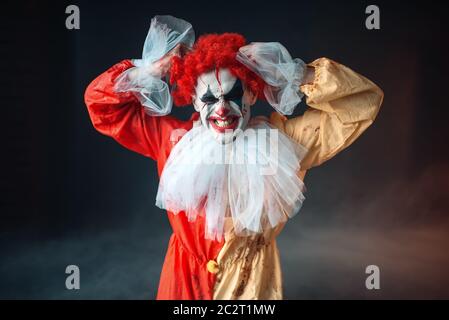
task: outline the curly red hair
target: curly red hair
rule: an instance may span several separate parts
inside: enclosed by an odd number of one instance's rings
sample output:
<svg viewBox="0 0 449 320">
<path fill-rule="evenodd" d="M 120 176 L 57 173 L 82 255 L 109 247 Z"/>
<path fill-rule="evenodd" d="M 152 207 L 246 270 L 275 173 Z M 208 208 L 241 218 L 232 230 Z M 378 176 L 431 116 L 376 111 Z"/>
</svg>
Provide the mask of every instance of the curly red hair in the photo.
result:
<svg viewBox="0 0 449 320">
<path fill-rule="evenodd" d="M 192 101 L 192 95 L 194 92 L 198 77 L 202 74 L 215 69 L 228 68 L 233 75 L 238 78 L 259 98 L 263 98 L 264 81 L 253 72 L 236 60 L 236 55 L 240 47 L 244 46 L 246 42 L 245 38 L 241 35 L 236 33 L 225 33 L 221 34 L 209 34 L 201 36 L 194 45 L 193 50 L 188 53 L 182 58 L 176 56 L 172 58 L 170 74 L 170 83 L 175 86 L 171 93 L 177 106 L 191 105 Z"/>
</svg>

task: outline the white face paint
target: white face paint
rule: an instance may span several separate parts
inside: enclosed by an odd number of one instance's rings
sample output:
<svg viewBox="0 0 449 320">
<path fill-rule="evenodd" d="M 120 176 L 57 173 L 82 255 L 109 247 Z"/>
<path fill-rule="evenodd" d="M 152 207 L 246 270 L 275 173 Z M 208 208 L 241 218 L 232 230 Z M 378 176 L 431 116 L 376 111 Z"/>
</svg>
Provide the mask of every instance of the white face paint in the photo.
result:
<svg viewBox="0 0 449 320">
<path fill-rule="evenodd" d="M 255 95 L 241 83 L 241 81 L 230 73 L 229 69 L 218 69 L 203 74 L 198 78 L 193 99 L 193 103 L 195 110 L 199 112 L 202 124 L 211 131 L 216 139 L 223 143 L 230 143 L 239 133 L 245 129 L 250 117 L 250 106 L 254 104 L 256 100 Z"/>
</svg>

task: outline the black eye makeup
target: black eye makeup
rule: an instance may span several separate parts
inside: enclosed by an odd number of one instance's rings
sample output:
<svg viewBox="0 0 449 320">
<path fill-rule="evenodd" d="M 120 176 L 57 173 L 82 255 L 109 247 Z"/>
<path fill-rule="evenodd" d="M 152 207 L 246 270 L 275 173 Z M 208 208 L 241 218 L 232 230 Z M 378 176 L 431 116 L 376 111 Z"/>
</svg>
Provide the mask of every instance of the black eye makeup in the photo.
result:
<svg viewBox="0 0 449 320">
<path fill-rule="evenodd" d="M 213 95 L 213 94 L 210 89 L 210 88 L 209 84 L 208 87 L 207 91 L 200 99 L 202 102 L 208 104 L 208 105 L 213 104 L 219 101 L 219 99 Z"/>
<path fill-rule="evenodd" d="M 233 101 L 240 106 L 242 101 L 243 95 L 244 93 L 242 83 L 240 79 L 237 79 L 234 83 L 234 84 L 230 91 L 223 96 L 224 100 L 229 101 Z M 211 92 L 209 84 L 206 92 L 200 99 L 204 104 L 211 105 L 216 103 L 220 100 Z"/>
<path fill-rule="evenodd" d="M 232 88 L 228 93 L 224 95 L 224 99 L 227 101 L 231 101 L 240 102 L 242 98 L 244 93 L 242 84 L 240 80 L 241 79 L 237 79 L 234 84 Z M 239 105 L 241 104 L 239 103 L 238 103 Z"/>
</svg>

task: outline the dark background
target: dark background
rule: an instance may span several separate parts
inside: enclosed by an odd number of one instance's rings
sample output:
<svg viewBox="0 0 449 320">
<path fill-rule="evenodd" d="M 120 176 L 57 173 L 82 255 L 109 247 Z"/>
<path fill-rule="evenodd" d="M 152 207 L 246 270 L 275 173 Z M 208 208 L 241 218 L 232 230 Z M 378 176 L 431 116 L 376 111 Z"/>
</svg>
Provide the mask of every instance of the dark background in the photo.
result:
<svg viewBox="0 0 449 320">
<path fill-rule="evenodd" d="M 157 14 L 171 14 L 191 22 L 197 34 L 231 31 L 242 33 L 250 41 L 280 41 L 295 56 L 308 62 L 323 55 L 341 62 L 376 82 L 385 91 L 385 101 L 376 121 L 366 133 L 348 149 L 327 163 L 309 172 L 305 181 L 308 188 L 307 199 L 301 213 L 290 221 L 278 239 L 283 265 L 285 299 L 335 299 L 449 298 L 449 229 L 448 74 L 447 6 L 444 2 L 422 1 L 418 3 L 385 1 L 235 1 L 75 1 L 71 2 L 9 1 L 1 3 L 1 143 L 0 299 L 149 299 L 155 297 L 170 230 L 165 214 L 154 205 L 158 181 L 154 162 L 125 149 L 92 128 L 83 100 L 83 92 L 91 79 L 124 58 L 139 58 L 151 17 Z M 71 263 L 81 268 L 81 291 L 65 290 L 65 269 Z M 365 288 L 365 266 L 377 264 L 381 271 L 381 290 L 369 291 Z M 365 7 L 370 4 L 379 5 L 381 14 L 381 30 L 366 30 L 365 25 Z M 68 4 L 77 4 L 81 11 L 81 30 L 67 30 L 65 9 Z M 273 109 L 261 103 L 253 109 L 255 114 L 267 114 Z M 186 119 L 193 108 L 175 109 L 178 116 Z"/>
</svg>

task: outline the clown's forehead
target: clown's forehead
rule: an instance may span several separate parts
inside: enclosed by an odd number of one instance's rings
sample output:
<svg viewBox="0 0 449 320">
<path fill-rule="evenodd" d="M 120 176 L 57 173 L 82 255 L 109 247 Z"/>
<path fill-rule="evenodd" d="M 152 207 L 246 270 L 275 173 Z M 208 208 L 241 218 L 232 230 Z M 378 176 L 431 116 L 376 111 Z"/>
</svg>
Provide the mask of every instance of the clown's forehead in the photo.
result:
<svg viewBox="0 0 449 320">
<path fill-rule="evenodd" d="M 238 78 L 231 74 L 230 70 L 226 68 L 223 68 L 210 71 L 199 76 L 195 90 L 198 97 L 200 97 L 206 93 L 209 89 L 212 94 L 217 98 L 228 93 L 233 87 Z"/>
</svg>

